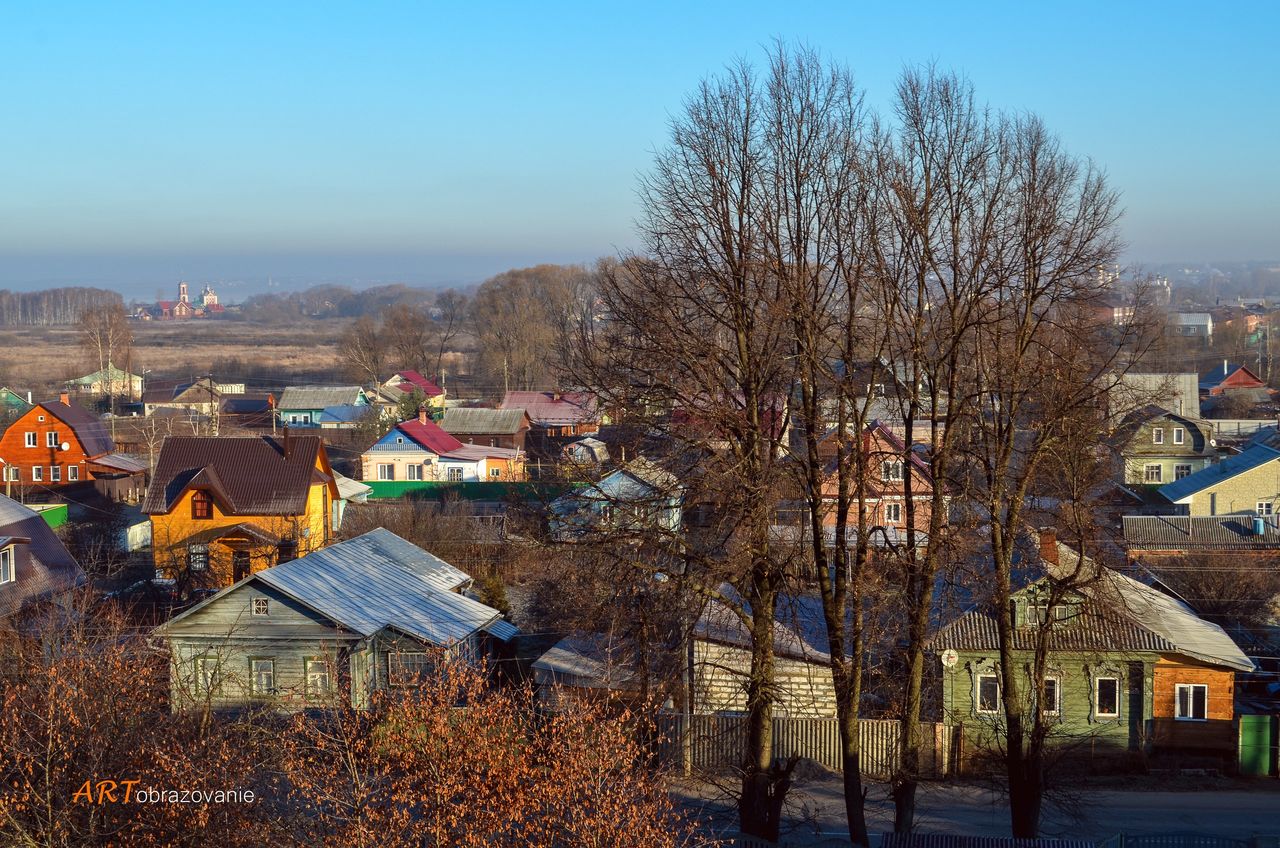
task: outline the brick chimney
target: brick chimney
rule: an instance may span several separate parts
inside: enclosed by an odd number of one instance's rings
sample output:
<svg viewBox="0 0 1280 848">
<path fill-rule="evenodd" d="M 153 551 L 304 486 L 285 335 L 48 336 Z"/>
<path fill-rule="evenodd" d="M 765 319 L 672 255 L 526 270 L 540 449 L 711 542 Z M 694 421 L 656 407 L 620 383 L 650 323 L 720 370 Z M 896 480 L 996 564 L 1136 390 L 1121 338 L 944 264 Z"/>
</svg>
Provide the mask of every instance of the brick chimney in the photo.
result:
<svg viewBox="0 0 1280 848">
<path fill-rule="evenodd" d="M 426 404 L 421 404 L 418 409 L 418 422 L 423 425 L 427 424 L 429 419 Z"/>
<path fill-rule="evenodd" d="M 1056 535 L 1056 529 L 1049 527 L 1043 527 L 1039 529 L 1040 551 L 1041 559 L 1046 563 L 1052 565 L 1059 565 L 1059 560 Z"/>
<path fill-rule="evenodd" d="M 62 404 L 66 405 L 70 405 L 69 393 L 65 391 L 62 391 L 59 396 L 59 400 Z"/>
</svg>

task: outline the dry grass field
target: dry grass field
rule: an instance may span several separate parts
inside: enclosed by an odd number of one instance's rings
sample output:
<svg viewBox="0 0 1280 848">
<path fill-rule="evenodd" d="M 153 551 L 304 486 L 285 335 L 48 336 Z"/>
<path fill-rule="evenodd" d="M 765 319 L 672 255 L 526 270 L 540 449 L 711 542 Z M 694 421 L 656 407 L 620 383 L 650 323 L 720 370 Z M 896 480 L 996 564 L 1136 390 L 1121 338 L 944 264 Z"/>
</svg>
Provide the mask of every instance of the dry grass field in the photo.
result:
<svg viewBox="0 0 1280 848">
<path fill-rule="evenodd" d="M 149 370 L 148 379 L 183 378 L 213 372 L 222 380 L 248 380 L 252 389 L 271 388 L 270 383 L 309 380 L 332 380 L 344 377 L 336 342 L 347 322 L 334 319 L 276 326 L 237 321 L 134 322 L 135 339 L 131 370 L 139 374 Z M 82 348 L 76 327 L 0 327 L 0 383 L 20 392 L 31 391 L 38 397 L 51 396 L 64 381 L 97 370 L 97 360 Z"/>
</svg>

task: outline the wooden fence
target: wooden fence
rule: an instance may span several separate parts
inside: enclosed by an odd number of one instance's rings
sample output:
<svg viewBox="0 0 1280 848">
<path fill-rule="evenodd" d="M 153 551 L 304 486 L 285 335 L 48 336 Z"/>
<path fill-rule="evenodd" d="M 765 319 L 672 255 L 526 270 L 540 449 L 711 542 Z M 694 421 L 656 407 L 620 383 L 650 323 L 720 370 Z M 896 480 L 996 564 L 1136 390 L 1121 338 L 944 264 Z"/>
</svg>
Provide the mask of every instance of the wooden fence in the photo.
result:
<svg viewBox="0 0 1280 848">
<path fill-rule="evenodd" d="M 695 715 L 690 718 L 688 745 L 690 764 L 695 769 L 716 770 L 739 766 L 744 759 L 746 739 L 746 716 Z M 773 719 L 773 748 L 775 757 L 784 759 L 794 755 L 811 759 L 835 771 L 842 767 L 842 756 L 837 721 L 833 718 L 801 718 L 780 717 Z M 880 779 L 888 778 L 897 766 L 900 750 L 900 723 L 890 720 L 861 720 L 859 724 L 863 775 Z M 960 772 L 961 729 L 943 724 L 923 723 L 920 730 L 923 738 L 921 776 L 927 778 L 942 778 Z M 659 758 L 664 764 L 679 767 L 683 762 L 685 715 L 664 714 L 659 717 Z"/>
</svg>

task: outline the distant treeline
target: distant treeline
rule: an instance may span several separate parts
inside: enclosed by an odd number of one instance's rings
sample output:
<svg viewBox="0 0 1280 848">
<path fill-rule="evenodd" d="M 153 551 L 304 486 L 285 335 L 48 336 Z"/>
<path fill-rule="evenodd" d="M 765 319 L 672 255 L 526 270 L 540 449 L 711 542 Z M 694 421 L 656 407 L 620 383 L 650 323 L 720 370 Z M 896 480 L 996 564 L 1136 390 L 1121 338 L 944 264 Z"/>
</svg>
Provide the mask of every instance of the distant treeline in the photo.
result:
<svg viewBox="0 0 1280 848">
<path fill-rule="evenodd" d="M 48 326 L 77 324 L 85 310 L 102 308 L 114 305 L 123 305 L 122 296 L 116 292 L 91 287 L 64 287 L 32 292 L 15 292 L 0 289 L 0 326 Z"/>
<path fill-rule="evenodd" d="M 243 304 L 242 315 L 245 319 L 265 322 L 294 320 L 299 317 L 322 318 L 354 318 L 380 315 L 387 307 L 400 305 L 425 306 L 433 303 L 437 292 L 431 289 L 415 288 L 400 284 L 395 284 L 359 290 L 337 285 L 324 285 L 285 294 L 268 293 L 251 296 Z"/>
</svg>

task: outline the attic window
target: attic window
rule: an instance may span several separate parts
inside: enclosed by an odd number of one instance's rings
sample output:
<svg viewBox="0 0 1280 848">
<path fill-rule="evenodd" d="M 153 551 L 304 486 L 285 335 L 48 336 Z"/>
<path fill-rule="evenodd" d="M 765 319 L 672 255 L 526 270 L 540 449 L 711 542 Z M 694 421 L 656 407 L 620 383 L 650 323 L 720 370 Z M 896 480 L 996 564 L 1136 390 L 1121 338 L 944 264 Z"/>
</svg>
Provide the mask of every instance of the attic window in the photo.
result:
<svg viewBox="0 0 1280 848">
<path fill-rule="evenodd" d="M 252 598 L 252 616 L 269 616 L 269 598 Z"/>
<path fill-rule="evenodd" d="M 1153 444 L 1164 444 L 1164 428 L 1153 428 L 1152 432 Z"/>
<path fill-rule="evenodd" d="M 403 437 L 397 437 L 396 442 L 399 444 L 404 444 L 404 440 Z"/>
<path fill-rule="evenodd" d="M 207 492 L 201 491 L 197 491 L 193 493 L 191 504 L 192 510 L 192 518 L 205 520 L 213 518 L 213 504 L 211 496 Z"/>
</svg>

